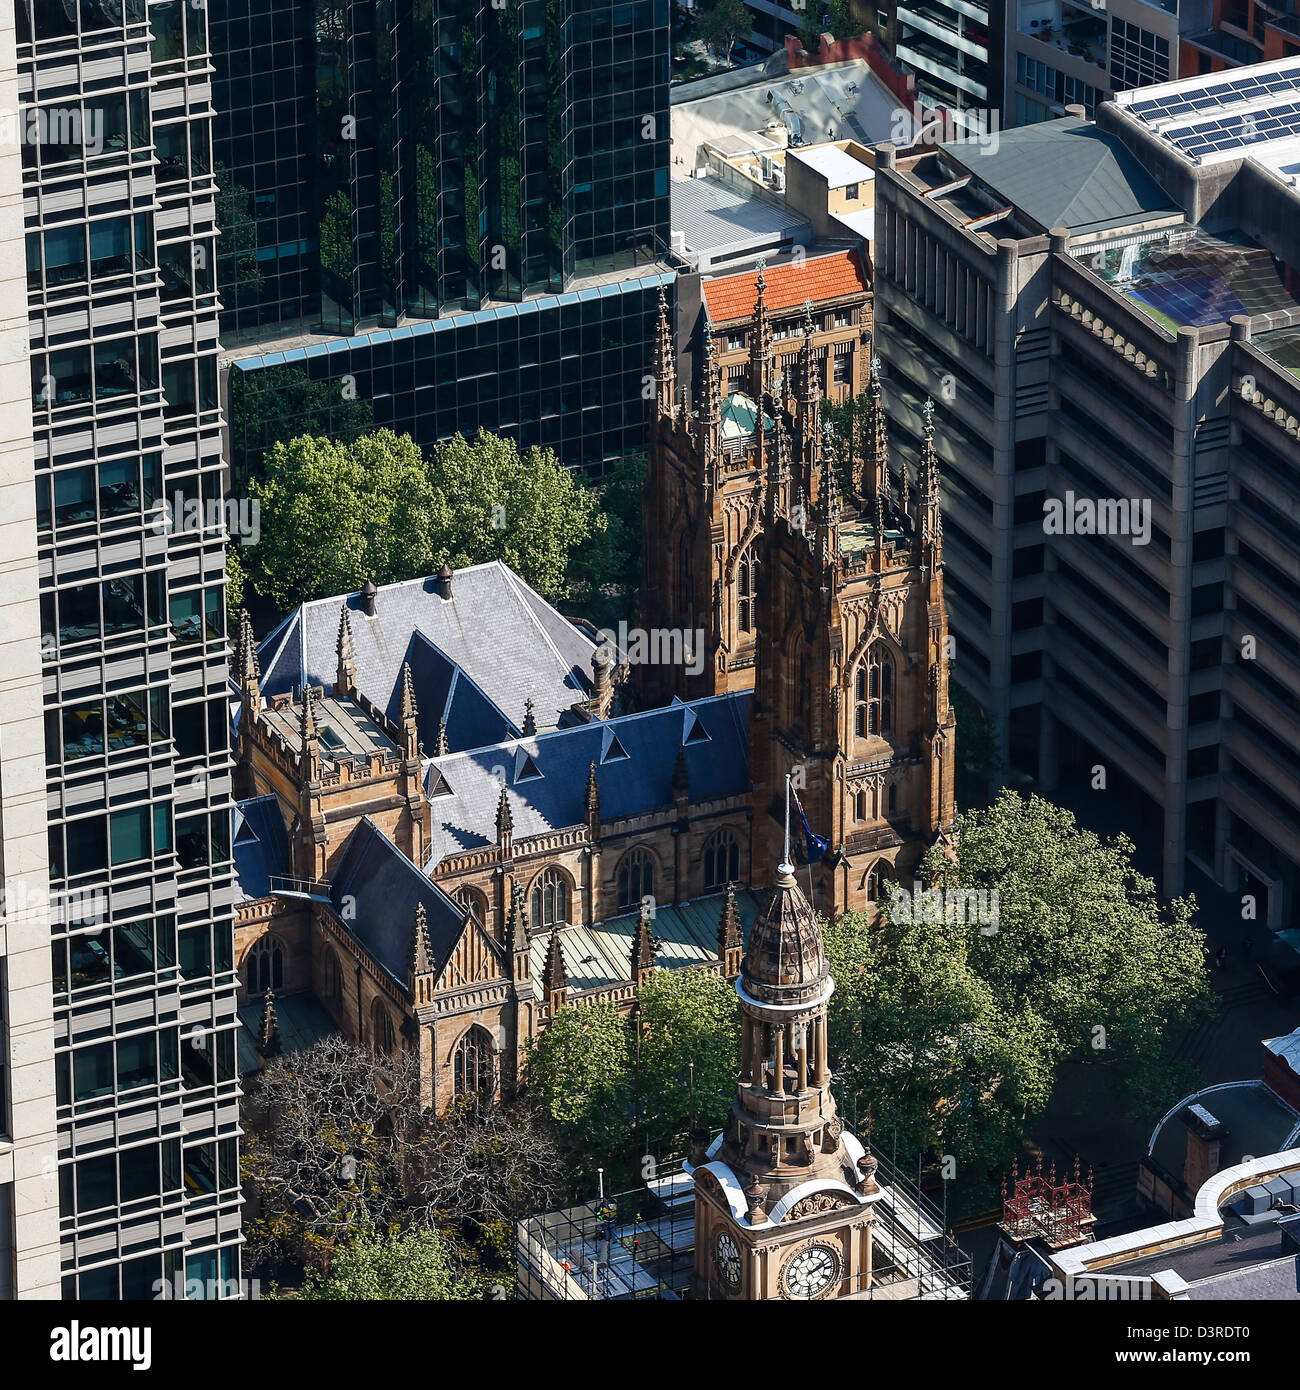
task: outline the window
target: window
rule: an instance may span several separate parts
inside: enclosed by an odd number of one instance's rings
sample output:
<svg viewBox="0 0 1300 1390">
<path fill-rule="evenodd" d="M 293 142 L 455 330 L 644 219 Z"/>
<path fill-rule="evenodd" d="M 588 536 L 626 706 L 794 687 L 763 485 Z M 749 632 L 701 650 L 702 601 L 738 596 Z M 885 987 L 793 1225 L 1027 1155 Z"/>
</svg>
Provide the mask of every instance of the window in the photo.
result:
<svg viewBox="0 0 1300 1390">
<path fill-rule="evenodd" d="M 340 1004 L 342 999 L 342 974 L 337 956 L 333 949 L 326 947 L 322 968 L 324 997 L 329 1003 Z"/>
<path fill-rule="evenodd" d="M 534 882 L 531 892 L 530 927 L 535 931 L 567 924 L 569 917 L 569 885 L 567 879 L 559 869 L 552 867 L 545 870 Z"/>
<path fill-rule="evenodd" d="M 737 570 L 737 590 L 738 600 L 737 623 L 738 629 L 744 633 L 752 632 L 756 628 L 757 618 L 756 607 L 758 591 L 759 561 L 751 549 L 741 560 Z"/>
<path fill-rule="evenodd" d="M 717 831 L 706 841 L 703 858 L 704 870 L 704 886 L 706 890 L 725 887 L 727 883 L 738 880 L 740 876 L 740 859 L 739 844 L 733 832 L 727 829 Z"/>
<path fill-rule="evenodd" d="M 249 995 L 260 997 L 269 990 L 278 993 L 283 989 L 284 965 L 284 949 L 279 939 L 270 933 L 260 938 L 248 951 L 245 958 L 245 983 Z"/>
<path fill-rule="evenodd" d="M 374 999 L 371 1011 L 371 1043 L 377 1051 L 386 1056 L 392 1056 L 396 1048 L 395 1036 L 390 1014 L 380 999 Z"/>
<path fill-rule="evenodd" d="M 454 1088 L 456 1096 L 491 1095 L 495 1092 L 494 1050 L 490 1036 L 481 1026 L 473 1025 L 457 1044 L 453 1057 Z"/>
<path fill-rule="evenodd" d="M 453 900 L 480 925 L 484 925 L 486 914 L 486 904 L 481 894 L 469 887 L 462 887 L 453 894 Z"/>
<path fill-rule="evenodd" d="M 865 662 L 859 667 L 855 677 L 854 727 L 857 737 L 892 735 L 892 716 L 894 689 L 894 673 L 892 659 L 878 643 L 869 653 Z"/>
<path fill-rule="evenodd" d="M 1115 90 L 1123 90 L 1163 82 L 1170 76 L 1169 41 L 1149 31 L 1112 15 L 1110 21 L 1110 51 L 1109 70 Z"/>
<path fill-rule="evenodd" d="M 630 909 L 638 905 L 642 899 L 654 896 L 654 869 L 653 860 L 649 852 L 641 847 L 627 853 L 620 862 L 617 874 L 617 886 L 618 904 L 620 910 Z"/>
</svg>

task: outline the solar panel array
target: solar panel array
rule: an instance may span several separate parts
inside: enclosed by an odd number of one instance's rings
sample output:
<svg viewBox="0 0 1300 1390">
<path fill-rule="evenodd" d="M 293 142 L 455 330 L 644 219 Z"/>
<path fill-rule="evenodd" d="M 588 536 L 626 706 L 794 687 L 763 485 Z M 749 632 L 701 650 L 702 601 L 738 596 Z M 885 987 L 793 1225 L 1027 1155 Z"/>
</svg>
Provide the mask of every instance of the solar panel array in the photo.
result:
<svg viewBox="0 0 1300 1390">
<path fill-rule="evenodd" d="M 1300 58 L 1266 73 L 1252 74 L 1248 67 L 1223 80 L 1191 87 L 1180 84 L 1179 88 L 1163 95 L 1132 102 L 1127 108 L 1136 116 L 1151 123 L 1203 111 L 1209 112 L 1222 106 L 1260 100 L 1279 93 L 1295 91 L 1300 84 Z"/>
<path fill-rule="evenodd" d="M 1166 129 L 1162 135 L 1183 153 L 1194 158 L 1245 148 L 1251 145 L 1300 136 L 1300 98 L 1258 111 L 1232 115 Z"/>
</svg>

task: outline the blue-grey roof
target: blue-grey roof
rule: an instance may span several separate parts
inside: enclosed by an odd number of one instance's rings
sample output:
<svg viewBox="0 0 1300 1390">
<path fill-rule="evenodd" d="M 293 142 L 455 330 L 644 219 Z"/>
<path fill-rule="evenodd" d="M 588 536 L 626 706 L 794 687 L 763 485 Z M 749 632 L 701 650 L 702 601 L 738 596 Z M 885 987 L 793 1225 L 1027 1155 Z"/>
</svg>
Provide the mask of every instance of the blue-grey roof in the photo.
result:
<svg viewBox="0 0 1300 1390">
<path fill-rule="evenodd" d="M 290 846 L 278 800 L 274 795 L 264 795 L 236 803 L 233 820 L 232 848 L 236 883 L 244 900 L 265 897 L 270 891 L 270 878 L 291 874 Z"/>
<path fill-rule="evenodd" d="M 1123 225 L 1155 213 L 1177 211 L 1174 202 L 1116 136 L 1085 120 L 1069 117 L 998 132 L 994 142 L 956 141 L 941 146 L 970 170 L 978 181 L 1045 231 L 1060 227 L 1075 231 Z"/>
<path fill-rule="evenodd" d="M 585 790 L 591 762 L 596 761 L 602 820 L 610 821 L 673 806 L 672 776 L 679 748 L 684 747 L 692 801 L 742 795 L 748 788 L 748 725 L 751 691 L 683 703 L 676 701 L 660 709 L 548 732 L 427 761 L 424 780 L 432 811 L 430 869 L 449 856 L 496 842 L 496 812 L 503 783 L 508 790 L 515 840 L 585 823 Z"/>
<path fill-rule="evenodd" d="M 374 618 L 367 618 L 357 593 L 304 603 L 260 645 L 263 696 L 298 691 L 306 683 L 332 688 L 337 670 L 337 642 L 342 605 L 347 603 L 360 693 L 392 717 L 397 713 L 403 663 L 411 663 L 422 740 L 430 747 L 439 716 L 448 720 L 449 748 L 466 748 L 501 739 L 521 730 L 527 698 L 533 698 L 538 729 L 557 728 L 571 705 L 584 698 L 590 687 L 590 660 L 596 644 L 499 561 L 465 568 L 454 575 L 451 600 L 443 600 L 432 577 L 383 586 L 376 595 Z"/>
<path fill-rule="evenodd" d="M 331 880 L 329 892 L 331 904 L 344 925 L 355 934 L 371 956 L 405 987 L 407 981 L 407 962 L 417 905 L 424 904 L 435 973 L 440 972 L 452 954 L 461 935 L 466 912 L 418 868 L 365 816 L 351 832 Z"/>
</svg>

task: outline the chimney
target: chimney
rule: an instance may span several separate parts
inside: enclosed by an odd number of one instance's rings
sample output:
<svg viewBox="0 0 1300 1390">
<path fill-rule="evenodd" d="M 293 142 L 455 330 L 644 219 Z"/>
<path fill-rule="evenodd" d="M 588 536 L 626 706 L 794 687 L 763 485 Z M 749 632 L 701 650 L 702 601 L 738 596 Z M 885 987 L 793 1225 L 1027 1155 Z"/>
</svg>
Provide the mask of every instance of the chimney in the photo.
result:
<svg viewBox="0 0 1300 1390">
<path fill-rule="evenodd" d="M 378 591 L 377 587 L 372 579 L 367 579 L 360 593 L 362 609 L 367 618 L 374 618 L 376 611 L 376 596 Z"/>
<path fill-rule="evenodd" d="M 1186 1155 L 1184 1169 L 1184 1182 L 1193 1199 L 1205 1182 L 1219 1170 L 1221 1140 L 1226 1132 L 1222 1123 L 1200 1104 L 1193 1103 L 1187 1107 L 1184 1118 L 1187 1129 Z"/>
<path fill-rule="evenodd" d="M 450 600 L 453 595 L 453 584 L 454 572 L 448 563 L 444 563 L 438 572 L 436 578 L 437 591 L 444 600 Z"/>
</svg>

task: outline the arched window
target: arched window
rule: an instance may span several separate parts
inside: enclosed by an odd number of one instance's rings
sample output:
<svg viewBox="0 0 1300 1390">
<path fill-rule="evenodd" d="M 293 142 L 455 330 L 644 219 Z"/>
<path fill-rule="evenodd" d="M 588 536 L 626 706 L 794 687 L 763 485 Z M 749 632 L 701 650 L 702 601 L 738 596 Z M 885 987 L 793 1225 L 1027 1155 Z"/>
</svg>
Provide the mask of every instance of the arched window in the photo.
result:
<svg viewBox="0 0 1300 1390">
<path fill-rule="evenodd" d="M 271 934 L 265 934 L 253 945 L 245 956 L 245 985 L 250 996 L 262 996 L 269 990 L 279 993 L 283 988 L 284 966 L 284 949 L 278 938 Z"/>
<path fill-rule="evenodd" d="M 463 886 L 455 891 L 453 898 L 457 905 L 470 914 L 478 924 L 483 925 L 485 920 L 485 903 L 482 895 L 472 888 Z"/>
<path fill-rule="evenodd" d="M 869 653 L 865 661 L 856 671 L 854 728 L 856 736 L 889 736 L 892 732 L 892 716 L 894 689 L 892 658 L 878 644 Z"/>
<path fill-rule="evenodd" d="M 567 924 L 569 917 L 569 884 L 563 873 L 554 866 L 543 871 L 534 881 L 531 892 L 530 930 L 537 931 Z"/>
<path fill-rule="evenodd" d="M 892 865 L 887 860 L 878 859 L 869 868 L 864 879 L 864 887 L 868 902 L 879 902 L 888 891 L 887 886 L 895 877 Z"/>
<path fill-rule="evenodd" d="M 727 883 L 738 880 L 740 876 L 740 855 L 739 844 L 733 832 L 726 828 L 714 832 L 705 843 L 703 858 L 704 874 L 704 886 L 706 890 L 724 887 Z"/>
<path fill-rule="evenodd" d="M 389 1012 L 379 999 L 375 999 L 372 1004 L 371 1015 L 371 1043 L 378 1052 L 391 1057 L 396 1047 L 394 1030 Z"/>
<path fill-rule="evenodd" d="M 651 854 L 642 847 L 628 852 L 619 863 L 617 874 L 618 909 L 625 910 L 633 908 L 645 897 L 654 897 L 654 864 Z"/>
<path fill-rule="evenodd" d="M 496 1073 L 493 1044 L 489 1034 L 480 1026 L 474 1025 L 466 1032 L 457 1045 L 453 1054 L 453 1072 L 454 1088 L 456 1096 L 491 1095 L 495 1092 Z"/>
<path fill-rule="evenodd" d="M 738 614 L 737 623 L 739 631 L 747 633 L 753 631 L 756 625 L 756 608 L 758 592 L 758 560 L 748 552 L 738 565 L 737 576 Z"/>
<path fill-rule="evenodd" d="M 330 1003 L 339 1004 L 342 999 L 342 976 L 337 954 L 328 946 L 325 950 L 322 970 L 324 997 Z"/>
</svg>

